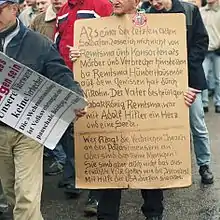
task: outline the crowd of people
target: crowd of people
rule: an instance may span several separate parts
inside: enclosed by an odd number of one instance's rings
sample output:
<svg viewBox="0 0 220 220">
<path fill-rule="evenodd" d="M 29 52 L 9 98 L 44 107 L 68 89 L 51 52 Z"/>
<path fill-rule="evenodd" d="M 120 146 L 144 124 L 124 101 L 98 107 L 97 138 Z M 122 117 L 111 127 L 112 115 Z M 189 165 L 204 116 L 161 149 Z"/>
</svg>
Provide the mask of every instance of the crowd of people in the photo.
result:
<svg viewBox="0 0 220 220">
<path fill-rule="evenodd" d="M 212 96 L 216 114 L 220 112 L 220 0 L 213 0 L 189 2 L 176 0 L 150 0 L 143 2 L 136 0 L 23 0 L 0 0 L 0 51 L 62 85 L 82 95 L 83 91 L 79 84 L 75 81 L 72 71 L 73 64 L 80 56 L 80 51 L 73 45 L 74 29 L 74 23 L 77 19 L 94 18 L 136 13 L 140 9 L 148 13 L 182 13 L 186 15 L 187 34 L 188 67 L 189 71 L 189 88 L 183 97 L 190 111 L 190 124 L 194 149 L 201 179 L 203 184 L 211 184 L 215 181 L 210 167 L 211 155 L 209 135 L 204 116 L 209 110 L 209 100 Z M 62 174 L 58 186 L 64 189 L 64 193 L 74 198 L 80 196 L 82 190 L 75 188 L 74 148 L 73 125 L 69 127 L 54 150 L 44 149 L 40 144 L 16 131 L 0 121 L 0 176 L 4 194 L 0 198 L 0 211 L 4 212 L 8 205 L 13 208 L 13 220 L 39 220 L 43 219 L 40 211 L 43 167 L 42 168 L 43 158 L 51 163 L 44 168 L 44 174 L 50 176 Z M 104 190 L 90 190 L 84 210 L 86 215 L 96 215 L 98 220 L 119 220 L 119 215 L 121 195 L 121 190 L 106 189 Z M 144 203 L 142 207 L 142 211 L 147 220 L 161 220 L 163 216 L 163 192 L 160 188 L 155 190 L 141 190 Z M 86 114 L 86 109 L 75 112 L 80 118 Z"/>
</svg>

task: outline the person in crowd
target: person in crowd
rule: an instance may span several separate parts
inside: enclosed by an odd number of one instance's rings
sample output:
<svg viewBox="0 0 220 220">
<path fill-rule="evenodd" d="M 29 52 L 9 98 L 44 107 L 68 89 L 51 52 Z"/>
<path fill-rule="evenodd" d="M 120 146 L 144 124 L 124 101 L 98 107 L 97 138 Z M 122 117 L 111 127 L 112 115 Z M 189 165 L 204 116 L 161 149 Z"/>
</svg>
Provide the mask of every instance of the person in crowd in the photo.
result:
<svg viewBox="0 0 220 220">
<path fill-rule="evenodd" d="M 209 37 L 209 45 L 208 52 L 205 59 L 203 63 L 203 66 L 207 80 L 209 76 L 209 83 L 213 78 L 214 84 L 214 99 L 215 111 L 216 113 L 220 113 L 220 4 L 219 0 L 208 0 L 206 6 L 201 8 L 200 10 L 202 18 L 208 33 Z M 209 112 L 209 99 L 208 90 L 204 90 L 202 94 L 203 106 L 205 112 Z M 212 87 L 211 84 L 210 87 Z"/>
<path fill-rule="evenodd" d="M 69 54 L 69 50 L 70 46 L 73 46 L 74 38 L 74 34 L 73 32 L 74 28 L 74 24 L 77 19 L 88 18 L 95 18 L 100 17 L 107 16 L 111 15 L 112 11 L 112 6 L 109 0 L 69 0 L 60 10 L 57 15 L 57 21 L 55 33 L 55 41 L 57 45 L 59 51 L 61 55 L 64 59 L 67 66 L 71 69 L 73 68 L 73 63 L 70 59 Z M 73 130 L 65 133 L 67 135 L 66 140 L 69 143 L 62 143 L 67 156 L 67 160 L 64 168 L 64 172 L 63 179 L 59 183 L 59 187 L 65 187 L 65 192 L 69 195 L 79 195 L 80 190 L 75 188 L 75 179 L 74 156 L 74 147 Z M 92 215 L 97 213 L 97 208 L 99 196 L 99 191 L 91 190 L 89 194 L 87 203 L 84 210 L 86 215 Z"/>
<path fill-rule="evenodd" d="M 40 14 L 41 13 L 45 12 L 51 3 L 51 1 L 49 0 L 36 0 L 36 4 L 37 10 Z"/>
<path fill-rule="evenodd" d="M 208 72 L 208 76 L 206 76 L 208 87 L 208 95 L 209 97 L 213 97 L 214 96 L 215 86 L 215 81 L 212 69 L 211 67 Z M 200 8 L 205 6 L 207 5 L 207 1 L 205 0 L 191 0 L 187 1 L 189 2 L 196 5 Z M 206 114 L 209 110 L 208 107 L 204 107 L 204 111 Z"/>
<path fill-rule="evenodd" d="M 173 0 L 174 9 L 173 8 L 167 12 L 176 13 L 182 8 L 182 13 L 185 13 L 189 17 L 194 15 L 194 19 L 196 23 L 187 23 L 187 40 L 188 58 L 189 80 L 189 87 L 197 89 L 201 91 L 197 96 L 196 100 L 190 108 L 190 124 L 193 140 L 194 149 L 201 179 L 202 183 L 207 184 L 212 184 L 214 181 L 214 177 L 210 169 L 211 155 L 210 145 L 209 134 L 204 117 L 204 114 L 202 100 L 202 96 L 201 92 L 206 89 L 207 89 L 207 85 L 203 68 L 202 63 L 207 52 L 206 48 L 209 42 L 207 33 L 202 20 L 200 14 L 196 5 L 194 7 L 189 3 L 183 2 L 179 4 L 179 1 Z M 148 12 L 151 13 L 159 13 L 162 11 L 155 8 L 160 6 L 163 8 L 160 3 L 153 1 L 152 6 Z M 169 4 L 170 0 L 166 3 Z M 177 6 L 179 5 L 179 9 Z M 187 20 L 190 21 L 190 19 Z"/>
<path fill-rule="evenodd" d="M 64 59 L 67 66 L 71 69 L 73 68 L 73 64 L 70 59 L 69 56 L 69 47 L 67 46 L 73 46 L 73 36 L 74 38 L 73 32 L 74 24 L 75 20 L 83 18 L 94 18 L 108 16 L 112 13 L 112 8 L 111 3 L 107 0 L 102 0 L 98 1 L 94 0 L 68 0 L 68 1 L 61 9 L 58 13 L 57 16 L 57 24 L 55 34 L 55 41 L 58 47 L 60 53 Z"/>
<path fill-rule="evenodd" d="M 121 195 L 121 189 L 107 189 L 105 190 L 101 190 L 100 195 L 97 218 L 99 220 L 119 220 L 119 214 Z M 146 218 L 146 220 L 162 220 L 163 215 L 163 191 L 160 189 L 155 189 L 153 190 L 141 190 L 142 196 L 144 200 L 144 203 L 142 207 L 142 211 Z M 202 62 L 204 58 L 208 43 L 208 37 L 204 27 L 197 7 L 192 5 L 189 6 L 188 3 L 181 3 L 186 5 L 186 7 L 190 7 L 195 13 L 193 18 L 194 24 L 193 30 L 197 30 L 197 32 L 192 33 L 195 37 L 195 38 L 188 39 L 189 42 L 200 37 L 198 49 L 197 53 L 200 58 L 200 64 L 195 67 L 201 69 L 202 67 Z M 195 100 L 201 100 L 196 98 L 199 94 L 201 89 L 206 88 L 206 82 L 204 74 L 201 70 L 199 77 L 193 73 L 189 72 L 189 76 L 190 80 L 189 85 L 190 85 L 189 90 L 184 96 L 186 105 L 190 107 Z M 154 11 L 157 12 L 155 8 L 157 6 L 160 12 L 166 11 L 175 13 L 177 11 L 181 13 L 186 13 L 184 8 L 178 0 L 149 0 L 149 3 L 152 5 L 149 9 L 150 12 Z M 125 14 L 132 14 L 136 13 L 139 0 L 113 0 L 113 13 L 118 16 Z M 75 48 L 70 48 L 70 58 L 74 63 L 80 55 L 80 51 Z M 188 59 L 194 59 L 189 53 Z M 199 84 L 195 84 L 198 80 Z"/>
<path fill-rule="evenodd" d="M 37 31 L 42 34 L 46 36 L 52 40 L 53 42 L 54 35 L 54 31 L 56 24 L 56 15 L 57 13 L 60 9 L 66 2 L 66 0 L 51 0 L 51 5 L 42 13 L 37 16 L 32 23 L 30 27 L 31 27 L 32 30 Z"/>
<path fill-rule="evenodd" d="M 23 24 L 27 27 L 29 27 L 31 23 L 38 13 L 36 5 L 36 0 L 26 0 L 27 6 L 27 8 L 22 11 L 19 16 L 19 18 Z"/>
<path fill-rule="evenodd" d="M 56 23 L 56 14 L 60 9 L 66 2 L 66 0 L 51 0 L 51 4 L 46 9 L 45 7 L 45 11 L 36 16 L 36 17 L 33 21 L 30 27 L 32 30 L 37 31 L 43 35 L 47 36 L 47 37 L 53 41 L 54 35 L 54 31 Z M 47 151 L 55 160 L 49 165 L 50 166 L 45 168 L 45 174 L 48 175 L 52 176 L 57 175 L 63 172 L 64 167 L 66 160 L 66 155 L 63 149 L 63 146 L 59 143 L 53 151 L 47 150 Z"/>
<path fill-rule="evenodd" d="M 41 202 L 43 162 L 43 147 L 39 143 L 8 126 L 4 123 L 0 121 L 0 177 L 5 195 L 9 204 L 13 207 L 13 220 L 42 220 L 43 218 L 40 209 Z M 84 93 L 79 84 L 73 78 L 73 74 L 71 70 L 67 68 L 62 58 L 54 45 L 50 40 L 35 32 L 25 27 L 21 21 L 16 17 L 19 6 L 17 0 L 0 0 L 0 51 L 2 52 L 11 58 L 31 68 L 44 76 L 69 89 L 84 97 Z M 77 117 L 81 117 L 85 115 L 87 109 L 81 109 L 73 113 Z"/>
<path fill-rule="evenodd" d="M 208 72 L 208 76 L 206 73 L 206 77 L 208 86 L 208 97 L 209 97 L 213 98 L 215 90 L 215 80 L 213 72 L 211 67 Z M 205 6 L 207 5 L 207 1 L 205 0 L 191 0 L 187 1 L 190 2 L 196 5 L 200 8 Z M 205 107 L 203 108 L 205 113 L 209 112 L 209 108 L 207 107 Z M 207 93 L 204 91 L 202 94 L 202 99 L 203 97 L 203 93 Z"/>
</svg>

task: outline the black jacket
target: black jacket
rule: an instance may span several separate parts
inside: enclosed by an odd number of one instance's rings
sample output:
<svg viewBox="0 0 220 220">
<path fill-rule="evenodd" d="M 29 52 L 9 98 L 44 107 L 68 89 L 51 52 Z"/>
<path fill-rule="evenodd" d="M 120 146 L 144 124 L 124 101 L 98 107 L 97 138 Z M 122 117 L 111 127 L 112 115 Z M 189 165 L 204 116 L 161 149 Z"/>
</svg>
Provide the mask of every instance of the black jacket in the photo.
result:
<svg viewBox="0 0 220 220">
<path fill-rule="evenodd" d="M 56 48 L 51 41 L 38 33 L 31 30 L 27 28 L 20 21 L 20 30 L 18 34 L 13 38 L 7 46 L 6 51 L 6 55 L 34 70 L 39 73 L 61 85 L 65 87 L 74 91 L 83 96 L 83 91 L 80 86 L 79 83 L 73 80 L 73 74 L 71 70 L 65 65 L 64 61 L 60 55 Z"/>
<path fill-rule="evenodd" d="M 202 90 L 207 89 L 207 85 L 205 76 L 204 71 L 202 65 L 203 61 L 208 50 L 208 46 L 209 42 L 208 35 L 203 23 L 198 7 L 190 3 L 185 2 L 181 2 L 178 0 L 172 0 L 172 8 L 169 12 L 168 10 L 167 13 L 184 13 L 186 15 L 187 31 L 187 43 L 188 59 L 189 81 L 189 87 Z M 161 13 L 152 7 L 146 9 L 146 13 Z M 166 13 L 163 10 L 162 14 L 163 13 Z"/>
</svg>

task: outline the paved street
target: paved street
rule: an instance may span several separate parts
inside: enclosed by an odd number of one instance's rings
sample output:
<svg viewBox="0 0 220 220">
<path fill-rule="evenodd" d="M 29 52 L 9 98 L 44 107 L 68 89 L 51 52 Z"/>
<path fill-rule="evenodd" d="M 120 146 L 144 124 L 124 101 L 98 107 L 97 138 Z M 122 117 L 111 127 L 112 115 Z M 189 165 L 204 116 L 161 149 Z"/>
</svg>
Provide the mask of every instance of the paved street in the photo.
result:
<svg viewBox="0 0 220 220">
<path fill-rule="evenodd" d="M 212 108 L 206 117 L 206 118 L 210 133 L 213 158 L 212 159 L 212 166 L 215 177 L 215 184 L 207 187 L 200 184 L 200 176 L 198 175 L 197 168 L 195 164 L 195 159 L 193 153 L 193 185 L 189 188 L 183 189 L 167 190 L 165 193 L 165 220 L 220 220 L 220 115 L 215 114 Z M 86 192 L 79 200 L 66 200 L 61 190 L 56 188 L 57 182 L 57 177 L 45 177 L 45 184 L 43 196 L 43 204 L 42 204 L 45 220 L 83 220 L 85 219 L 92 220 L 96 218 L 87 218 L 83 216 L 83 211 L 84 203 L 86 200 Z M 142 202 L 139 191 L 134 190 L 124 191 L 123 196 L 121 210 L 121 220 L 144 220 L 140 208 Z"/>
<path fill-rule="evenodd" d="M 220 115 L 215 114 L 213 109 L 206 115 L 206 118 L 210 133 L 213 158 L 212 163 L 212 168 L 215 175 L 215 184 L 210 186 L 204 186 L 200 184 L 200 180 L 195 163 L 194 153 L 193 155 L 193 185 L 189 188 L 183 189 L 167 190 L 165 193 L 165 202 L 164 200 L 165 208 L 165 220 L 220 220 L 220 134 Z M 65 198 L 62 190 L 57 188 L 57 184 L 59 177 L 45 177 L 45 180 L 43 196 L 42 208 L 45 220 L 94 220 L 97 218 L 87 218 L 83 216 L 83 210 L 86 199 L 86 191 L 78 200 L 72 200 Z M 134 190 L 124 191 L 123 196 L 121 210 L 121 220 L 144 220 L 140 208 L 142 202 L 139 191 Z"/>
</svg>

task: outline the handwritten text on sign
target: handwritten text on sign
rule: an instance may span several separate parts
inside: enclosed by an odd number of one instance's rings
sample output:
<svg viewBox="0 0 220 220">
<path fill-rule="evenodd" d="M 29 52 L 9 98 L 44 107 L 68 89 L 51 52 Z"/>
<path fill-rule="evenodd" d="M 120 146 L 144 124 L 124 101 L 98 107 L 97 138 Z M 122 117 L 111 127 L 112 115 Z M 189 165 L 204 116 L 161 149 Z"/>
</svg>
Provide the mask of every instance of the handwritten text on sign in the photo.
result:
<svg viewBox="0 0 220 220">
<path fill-rule="evenodd" d="M 187 89 L 187 63 L 185 19 L 183 15 L 142 15 L 147 23 L 138 27 L 133 16 L 113 17 L 90 20 L 84 20 L 76 22 L 75 43 L 82 51 L 82 56 L 74 65 L 77 77 L 84 89 L 90 104 L 87 116 L 76 124 L 76 152 L 77 186 L 83 188 L 121 188 L 125 187 L 136 188 L 159 188 L 178 187 L 190 185 L 191 181 L 191 173 L 189 139 L 188 110 L 184 102 L 183 94 Z"/>
</svg>

